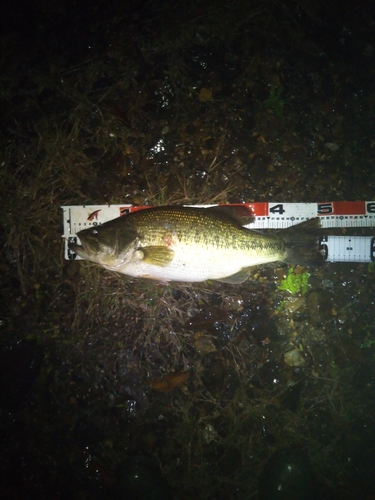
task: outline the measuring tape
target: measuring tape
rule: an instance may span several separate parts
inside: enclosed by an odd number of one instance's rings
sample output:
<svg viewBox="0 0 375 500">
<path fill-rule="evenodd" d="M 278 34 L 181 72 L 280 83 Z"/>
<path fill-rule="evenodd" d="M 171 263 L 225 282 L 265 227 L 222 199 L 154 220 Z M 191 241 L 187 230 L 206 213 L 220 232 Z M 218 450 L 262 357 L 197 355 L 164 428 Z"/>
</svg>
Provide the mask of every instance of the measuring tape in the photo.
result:
<svg viewBox="0 0 375 500">
<path fill-rule="evenodd" d="M 254 221 L 246 226 L 251 229 L 283 229 L 315 217 L 320 217 L 322 229 L 347 228 L 375 228 L 375 201 L 363 201 L 353 202 L 337 201 L 335 202 L 307 203 L 278 203 L 260 202 L 240 204 L 249 208 L 254 216 Z M 139 207 L 124 204 L 116 205 L 62 206 L 63 212 L 65 247 L 64 256 L 66 260 L 81 259 L 68 248 L 68 243 L 76 241 L 78 232 L 89 227 L 98 225 L 113 219 L 148 207 Z M 367 236 L 345 235 L 336 236 L 332 235 L 325 235 L 321 237 L 320 242 L 326 260 L 330 262 L 375 262 L 375 231 L 373 235 Z M 188 205 L 203 208 L 207 208 L 216 205 Z"/>
</svg>

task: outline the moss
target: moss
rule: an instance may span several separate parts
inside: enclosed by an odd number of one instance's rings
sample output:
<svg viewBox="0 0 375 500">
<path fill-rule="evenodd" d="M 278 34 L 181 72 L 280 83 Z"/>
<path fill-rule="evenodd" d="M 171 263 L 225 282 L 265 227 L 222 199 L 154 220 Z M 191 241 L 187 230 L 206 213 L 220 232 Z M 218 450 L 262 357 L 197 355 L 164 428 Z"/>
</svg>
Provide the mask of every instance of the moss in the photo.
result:
<svg viewBox="0 0 375 500">
<path fill-rule="evenodd" d="M 283 279 L 279 287 L 278 286 L 279 290 L 285 290 L 293 294 L 296 294 L 300 292 L 305 295 L 309 284 L 308 282 L 310 277 L 310 273 L 306 272 L 300 273 L 296 273 L 294 267 L 289 268 L 287 278 Z"/>
</svg>

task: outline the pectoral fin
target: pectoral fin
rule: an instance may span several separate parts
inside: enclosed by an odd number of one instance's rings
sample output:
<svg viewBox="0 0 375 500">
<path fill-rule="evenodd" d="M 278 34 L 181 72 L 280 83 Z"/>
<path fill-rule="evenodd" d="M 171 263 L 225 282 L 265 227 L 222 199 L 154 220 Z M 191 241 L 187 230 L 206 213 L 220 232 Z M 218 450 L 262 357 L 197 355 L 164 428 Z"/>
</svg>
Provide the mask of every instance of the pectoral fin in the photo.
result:
<svg viewBox="0 0 375 500">
<path fill-rule="evenodd" d="M 149 264 L 161 267 L 167 266 L 173 259 L 174 255 L 174 251 L 164 246 L 150 246 L 137 249 L 139 253 L 140 251 L 143 255 L 143 261 Z"/>
</svg>

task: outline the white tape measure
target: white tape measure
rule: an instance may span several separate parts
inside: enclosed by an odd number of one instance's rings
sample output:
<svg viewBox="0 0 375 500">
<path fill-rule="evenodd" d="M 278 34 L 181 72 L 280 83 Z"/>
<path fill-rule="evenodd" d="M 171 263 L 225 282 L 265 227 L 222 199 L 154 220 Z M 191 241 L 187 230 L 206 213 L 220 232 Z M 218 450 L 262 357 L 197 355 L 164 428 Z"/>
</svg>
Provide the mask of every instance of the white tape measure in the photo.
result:
<svg viewBox="0 0 375 500">
<path fill-rule="evenodd" d="M 339 201 L 335 202 L 307 203 L 280 203 L 258 202 L 242 204 L 250 208 L 254 216 L 254 222 L 245 226 L 251 229 L 282 229 L 317 216 L 321 219 L 321 227 L 328 230 L 335 228 L 375 228 L 375 201 L 368 201 L 348 202 Z M 64 257 L 68 260 L 72 260 L 80 258 L 68 249 L 68 243 L 74 241 L 78 232 L 86 228 L 104 223 L 110 220 L 144 208 L 125 204 L 117 205 L 62 206 L 63 212 L 64 233 L 62 237 L 66 238 Z M 375 232 L 371 236 L 365 236 L 349 235 L 339 236 L 324 234 L 321 239 L 321 245 L 327 261 L 332 262 L 375 262 Z M 214 205 L 194 205 L 204 208 Z"/>
</svg>

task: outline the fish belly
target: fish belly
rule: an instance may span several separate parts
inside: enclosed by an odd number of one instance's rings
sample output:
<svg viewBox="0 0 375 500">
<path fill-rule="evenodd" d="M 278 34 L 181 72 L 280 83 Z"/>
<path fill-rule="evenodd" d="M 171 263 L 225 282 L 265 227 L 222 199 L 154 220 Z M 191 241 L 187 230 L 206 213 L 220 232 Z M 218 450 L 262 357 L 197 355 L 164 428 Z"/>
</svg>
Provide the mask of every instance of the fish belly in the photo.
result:
<svg viewBox="0 0 375 500">
<path fill-rule="evenodd" d="M 233 275 L 244 269 L 257 265 L 278 260 L 274 256 L 256 255 L 250 256 L 243 252 L 223 249 L 217 250 L 212 250 L 198 249 L 195 251 L 190 248 L 182 248 L 174 248 L 175 254 L 173 260 L 165 266 L 150 264 L 142 260 L 131 261 L 121 269 L 117 269 L 117 271 L 132 277 L 140 277 L 164 281 L 202 282 L 208 280 L 219 280 Z"/>
</svg>

